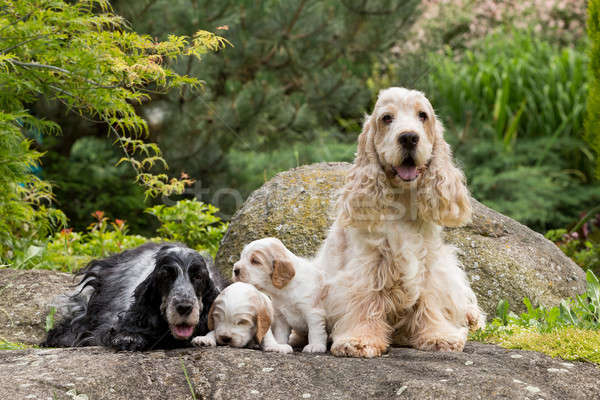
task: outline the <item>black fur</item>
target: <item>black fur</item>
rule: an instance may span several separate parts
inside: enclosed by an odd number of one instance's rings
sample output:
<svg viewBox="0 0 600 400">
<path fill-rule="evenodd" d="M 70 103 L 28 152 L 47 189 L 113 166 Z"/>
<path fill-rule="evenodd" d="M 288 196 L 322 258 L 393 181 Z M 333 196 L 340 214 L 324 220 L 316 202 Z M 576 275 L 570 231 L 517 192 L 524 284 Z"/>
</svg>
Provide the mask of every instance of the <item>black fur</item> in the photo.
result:
<svg viewBox="0 0 600 400">
<path fill-rule="evenodd" d="M 64 316 L 57 326 L 49 331 L 46 340 L 40 345 L 50 347 L 62 347 L 102 345 L 122 350 L 143 350 L 159 348 L 164 349 L 189 346 L 189 340 L 177 340 L 171 333 L 165 310 L 165 299 L 172 298 L 180 302 L 196 301 L 191 296 L 195 296 L 203 306 L 193 336 L 207 334 L 207 314 L 219 291 L 222 279 L 212 265 L 207 265 L 211 260 L 180 244 L 168 243 L 148 243 L 137 248 L 119 253 L 104 259 L 93 261 L 78 273 L 82 276 L 77 292 L 66 298 L 66 303 L 58 306 Z M 133 302 L 129 295 L 133 291 Z M 213 276 L 209 275 L 209 267 Z"/>
</svg>

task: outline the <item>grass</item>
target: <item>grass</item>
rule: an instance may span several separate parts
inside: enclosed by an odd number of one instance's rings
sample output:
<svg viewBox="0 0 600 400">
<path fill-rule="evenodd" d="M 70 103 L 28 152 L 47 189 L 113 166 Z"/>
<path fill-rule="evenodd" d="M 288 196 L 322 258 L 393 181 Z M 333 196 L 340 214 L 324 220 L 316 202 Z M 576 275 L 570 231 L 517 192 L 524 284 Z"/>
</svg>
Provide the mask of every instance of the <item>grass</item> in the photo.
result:
<svg viewBox="0 0 600 400">
<path fill-rule="evenodd" d="M 554 357 L 558 357 L 568 360 L 585 361 L 600 364 L 600 282 L 591 270 L 586 273 L 587 287 L 586 292 L 571 299 L 563 300 L 559 306 L 548 308 L 542 306 L 534 307 L 526 297 L 523 301 L 527 308 L 527 312 L 517 315 L 509 311 L 509 304 L 505 301 L 500 301 L 497 308 L 497 316 L 488 324 L 484 330 L 478 330 L 470 335 L 469 339 L 489 343 L 494 343 L 507 348 L 537 351 Z"/>
<path fill-rule="evenodd" d="M 22 343 L 14 342 L 10 342 L 3 339 L 0 339 L 0 350 L 19 350 L 26 349 L 34 347 L 33 346 L 24 344 Z"/>
</svg>

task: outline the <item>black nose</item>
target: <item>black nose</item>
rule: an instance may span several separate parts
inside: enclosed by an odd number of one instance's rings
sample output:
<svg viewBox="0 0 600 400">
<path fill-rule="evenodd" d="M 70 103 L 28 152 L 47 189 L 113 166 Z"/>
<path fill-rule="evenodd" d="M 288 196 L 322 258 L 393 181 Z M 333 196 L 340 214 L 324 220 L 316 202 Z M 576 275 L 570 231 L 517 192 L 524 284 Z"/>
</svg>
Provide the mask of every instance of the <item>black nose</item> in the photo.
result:
<svg viewBox="0 0 600 400">
<path fill-rule="evenodd" d="M 234 274 L 236 277 L 239 276 L 240 272 L 240 269 L 239 268 L 235 268 L 233 272 L 234 272 Z"/>
<path fill-rule="evenodd" d="M 190 304 L 180 304 L 176 306 L 176 310 L 180 315 L 184 316 L 189 315 L 193 308 L 194 307 Z"/>
<path fill-rule="evenodd" d="M 220 336 L 219 338 L 221 342 L 227 344 L 231 342 L 231 337 L 229 336 Z"/>
<path fill-rule="evenodd" d="M 399 139 L 399 143 L 405 148 L 408 149 L 413 149 L 417 144 L 419 140 L 419 135 L 413 132 L 409 132 L 400 135 L 398 141 Z"/>
</svg>

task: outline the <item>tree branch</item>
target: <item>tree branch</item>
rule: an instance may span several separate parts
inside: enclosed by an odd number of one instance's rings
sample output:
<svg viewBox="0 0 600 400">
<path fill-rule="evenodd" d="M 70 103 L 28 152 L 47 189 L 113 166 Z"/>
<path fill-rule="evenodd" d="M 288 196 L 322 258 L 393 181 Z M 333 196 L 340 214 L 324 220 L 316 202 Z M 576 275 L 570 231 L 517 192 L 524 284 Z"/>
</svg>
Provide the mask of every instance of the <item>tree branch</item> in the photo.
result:
<svg viewBox="0 0 600 400">
<path fill-rule="evenodd" d="M 107 86 L 103 85 L 96 82 L 74 74 L 67 70 L 62 68 L 50 65 L 43 64 L 32 62 L 31 63 L 18 61 L 14 59 L 7 59 L 6 61 L 12 64 L 23 67 L 28 68 L 36 68 L 47 69 L 59 72 L 69 76 L 75 76 L 79 78 L 88 83 L 100 88 L 109 89 L 113 89 L 121 87 L 120 85 Z"/>
</svg>

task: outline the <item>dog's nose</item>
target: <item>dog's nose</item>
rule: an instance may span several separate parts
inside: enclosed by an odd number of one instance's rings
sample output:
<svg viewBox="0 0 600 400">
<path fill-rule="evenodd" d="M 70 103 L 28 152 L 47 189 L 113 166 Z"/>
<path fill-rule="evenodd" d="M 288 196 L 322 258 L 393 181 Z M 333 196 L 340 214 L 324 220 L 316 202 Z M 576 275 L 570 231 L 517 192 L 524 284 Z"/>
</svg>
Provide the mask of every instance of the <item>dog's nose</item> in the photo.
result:
<svg viewBox="0 0 600 400">
<path fill-rule="evenodd" d="M 400 144 L 405 148 L 407 149 L 411 149 L 415 148 L 419 140 L 419 135 L 413 132 L 408 132 L 400 135 L 398 139 Z"/>
<path fill-rule="evenodd" d="M 236 269 L 235 267 L 233 271 L 234 275 L 234 276 L 238 277 L 240 273 L 240 268 L 236 267 Z"/>
<path fill-rule="evenodd" d="M 191 304 L 189 304 L 183 303 L 185 304 L 180 304 L 176 306 L 176 310 L 179 314 L 183 316 L 187 316 L 192 311 L 193 307 Z"/>
<path fill-rule="evenodd" d="M 229 336 L 220 336 L 219 339 L 219 341 L 225 344 L 229 344 L 231 341 L 231 337 Z"/>
</svg>

